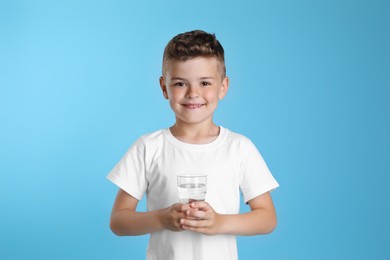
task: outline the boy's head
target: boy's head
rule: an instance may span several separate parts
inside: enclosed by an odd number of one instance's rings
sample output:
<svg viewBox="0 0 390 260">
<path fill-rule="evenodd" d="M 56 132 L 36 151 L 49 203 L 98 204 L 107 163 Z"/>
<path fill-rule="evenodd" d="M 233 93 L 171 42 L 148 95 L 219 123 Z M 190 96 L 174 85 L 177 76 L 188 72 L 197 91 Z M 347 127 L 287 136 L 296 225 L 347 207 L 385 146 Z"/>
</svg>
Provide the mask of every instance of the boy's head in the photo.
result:
<svg viewBox="0 0 390 260">
<path fill-rule="evenodd" d="M 192 31 L 185 33 L 179 34 L 172 39 L 165 48 L 163 62 L 163 74 L 160 78 L 160 85 L 165 99 L 169 100 L 170 105 L 176 116 L 176 123 L 183 122 L 187 124 L 202 123 L 212 123 L 213 114 L 218 104 L 219 100 L 224 98 L 228 89 L 229 81 L 225 74 L 224 51 L 220 43 L 216 40 L 215 35 L 200 31 Z"/>
<path fill-rule="evenodd" d="M 200 30 L 195 30 L 193 31 L 187 32 L 179 34 L 173 38 L 167 45 L 164 51 L 163 60 L 163 75 L 165 75 L 167 68 L 172 61 L 184 61 L 195 58 L 199 57 L 214 58 L 218 61 L 218 65 L 220 72 L 221 78 L 226 78 L 226 70 L 224 56 L 224 50 L 220 42 L 216 39 L 215 34 L 210 34 Z"/>
</svg>

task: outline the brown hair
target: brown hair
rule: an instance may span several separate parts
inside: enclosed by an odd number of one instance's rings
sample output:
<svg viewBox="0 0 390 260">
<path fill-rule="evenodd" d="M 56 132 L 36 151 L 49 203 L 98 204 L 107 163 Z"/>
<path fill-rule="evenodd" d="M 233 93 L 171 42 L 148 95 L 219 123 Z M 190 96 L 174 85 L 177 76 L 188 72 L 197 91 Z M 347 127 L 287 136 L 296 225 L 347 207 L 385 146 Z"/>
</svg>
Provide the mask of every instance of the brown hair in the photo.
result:
<svg viewBox="0 0 390 260">
<path fill-rule="evenodd" d="M 193 31 L 187 32 L 176 35 L 175 37 L 171 39 L 165 48 L 163 58 L 163 74 L 165 71 L 165 67 L 169 62 L 174 61 L 186 61 L 186 60 L 198 57 L 215 57 L 221 67 L 222 72 L 221 75 L 224 78 L 226 74 L 226 70 L 224 56 L 224 50 L 221 44 L 216 38 L 215 34 L 211 34 L 200 30 L 195 30 Z"/>
</svg>

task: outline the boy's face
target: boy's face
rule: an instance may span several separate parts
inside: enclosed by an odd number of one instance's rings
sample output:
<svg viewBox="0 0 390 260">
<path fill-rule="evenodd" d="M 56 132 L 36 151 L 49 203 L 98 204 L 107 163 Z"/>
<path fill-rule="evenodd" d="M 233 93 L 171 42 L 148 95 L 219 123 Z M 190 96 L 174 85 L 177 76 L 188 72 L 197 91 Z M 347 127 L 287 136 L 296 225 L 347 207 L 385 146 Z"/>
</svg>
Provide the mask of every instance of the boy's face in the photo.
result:
<svg viewBox="0 0 390 260">
<path fill-rule="evenodd" d="M 220 67 L 216 58 L 210 58 L 199 57 L 183 61 L 173 61 L 166 65 L 165 73 L 160 79 L 160 85 L 162 89 L 164 97 L 169 100 L 170 105 L 176 116 L 176 121 L 180 121 L 183 123 L 196 124 L 206 122 L 212 122 L 212 116 L 218 104 L 218 100 L 223 98 L 226 94 L 228 89 L 228 77 L 222 77 Z"/>
</svg>

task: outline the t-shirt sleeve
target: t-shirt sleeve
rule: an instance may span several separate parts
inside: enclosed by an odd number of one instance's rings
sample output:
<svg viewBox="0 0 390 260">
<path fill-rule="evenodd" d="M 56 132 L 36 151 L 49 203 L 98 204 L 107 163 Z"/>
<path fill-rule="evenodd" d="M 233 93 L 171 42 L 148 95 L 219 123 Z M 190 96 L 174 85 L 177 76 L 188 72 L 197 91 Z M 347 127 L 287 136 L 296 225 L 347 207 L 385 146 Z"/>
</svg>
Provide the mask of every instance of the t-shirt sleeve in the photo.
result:
<svg viewBox="0 0 390 260">
<path fill-rule="evenodd" d="M 115 184 L 120 188 L 138 200 L 141 200 L 147 188 L 147 183 L 145 175 L 145 164 L 144 160 L 145 156 L 145 147 L 143 143 L 141 137 L 133 144 L 123 157 L 111 171 L 107 176 L 108 179 Z"/>
<path fill-rule="evenodd" d="M 269 191 L 276 189 L 279 185 L 269 170 L 269 169 L 260 153 L 253 143 L 248 139 L 243 139 L 242 154 L 243 155 L 240 174 L 240 187 L 245 203 L 252 199 Z"/>
</svg>

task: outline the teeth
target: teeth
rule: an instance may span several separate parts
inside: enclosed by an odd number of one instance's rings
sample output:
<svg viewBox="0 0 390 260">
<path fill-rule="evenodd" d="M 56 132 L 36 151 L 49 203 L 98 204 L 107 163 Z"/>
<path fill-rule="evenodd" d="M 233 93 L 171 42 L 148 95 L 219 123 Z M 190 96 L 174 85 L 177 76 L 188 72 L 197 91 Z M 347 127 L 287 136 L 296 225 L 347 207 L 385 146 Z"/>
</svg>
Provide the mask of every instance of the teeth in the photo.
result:
<svg viewBox="0 0 390 260">
<path fill-rule="evenodd" d="M 194 108 L 198 108 L 202 106 L 201 104 L 187 104 L 186 107 L 189 108 L 193 109 Z"/>
</svg>

